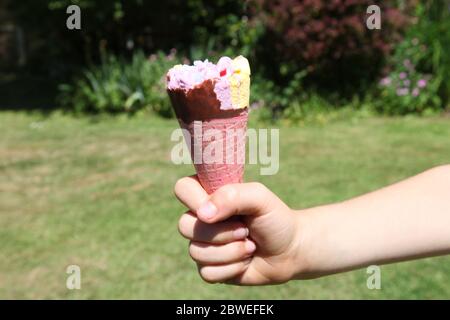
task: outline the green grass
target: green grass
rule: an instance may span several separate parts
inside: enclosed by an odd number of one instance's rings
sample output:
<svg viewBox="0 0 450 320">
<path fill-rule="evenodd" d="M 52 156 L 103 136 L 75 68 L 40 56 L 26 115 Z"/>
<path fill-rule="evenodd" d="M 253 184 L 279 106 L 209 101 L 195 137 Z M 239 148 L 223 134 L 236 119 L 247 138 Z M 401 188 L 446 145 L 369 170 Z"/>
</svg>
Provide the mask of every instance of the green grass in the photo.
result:
<svg viewBox="0 0 450 320">
<path fill-rule="evenodd" d="M 371 291 L 366 288 L 366 274 L 363 270 L 307 281 L 294 281 L 280 286 L 242 287 L 206 284 L 200 278 L 187 252 L 187 242 L 177 233 L 177 219 L 184 210 L 171 193 L 177 178 L 193 173 L 191 165 L 175 166 L 170 161 L 170 133 L 177 125 L 176 121 L 162 120 L 142 116 L 130 119 L 122 117 L 76 118 L 55 113 L 47 117 L 31 113 L 1 112 L 0 120 L 0 298 L 177 298 L 237 298 L 293 299 L 336 298 L 450 298 L 450 257 L 440 257 L 382 267 L 382 289 Z M 326 125 L 309 125 L 299 128 L 281 128 L 280 172 L 274 176 L 259 176 L 259 166 L 247 165 L 246 179 L 262 181 L 292 207 L 301 208 L 345 199 L 394 182 L 436 165 L 450 162 L 450 121 L 443 118 L 410 118 L 396 119 L 369 118 L 334 122 Z M 72 264 L 80 265 L 82 272 L 82 290 L 66 290 L 66 267 Z"/>
</svg>

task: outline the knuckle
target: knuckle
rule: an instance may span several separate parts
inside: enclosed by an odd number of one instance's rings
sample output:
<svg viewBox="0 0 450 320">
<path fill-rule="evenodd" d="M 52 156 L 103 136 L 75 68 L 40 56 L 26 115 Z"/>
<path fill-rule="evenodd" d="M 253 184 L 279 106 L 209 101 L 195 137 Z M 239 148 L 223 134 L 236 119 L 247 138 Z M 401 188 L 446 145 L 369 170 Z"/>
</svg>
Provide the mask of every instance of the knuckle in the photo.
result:
<svg viewBox="0 0 450 320">
<path fill-rule="evenodd" d="M 238 194 L 238 193 L 236 189 L 233 185 L 224 185 L 220 190 L 220 198 L 224 200 L 225 202 L 230 203 L 235 202 L 237 198 Z"/>
<path fill-rule="evenodd" d="M 200 267 L 199 269 L 199 273 L 201 277 L 205 282 L 213 284 L 218 282 L 218 280 L 214 275 L 210 268 L 206 267 Z"/>
<path fill-rule="evenodd" d="M 269 191 L 269 189 L 263 184 L 259 182 L 251 182 L 249 184 L 252 190 L 254 190 L 260 194 L 262 195 L 266 195 Z"/>
<path fill-rule="evenodd" d="M 258 200 L 258 206 L 260 210 L 267 210 L 274 202 L 273 193 L 263 184 L 259 182 L 253 182 L 249 183 L 251 189 L 252 189 Z"/>
</svg>

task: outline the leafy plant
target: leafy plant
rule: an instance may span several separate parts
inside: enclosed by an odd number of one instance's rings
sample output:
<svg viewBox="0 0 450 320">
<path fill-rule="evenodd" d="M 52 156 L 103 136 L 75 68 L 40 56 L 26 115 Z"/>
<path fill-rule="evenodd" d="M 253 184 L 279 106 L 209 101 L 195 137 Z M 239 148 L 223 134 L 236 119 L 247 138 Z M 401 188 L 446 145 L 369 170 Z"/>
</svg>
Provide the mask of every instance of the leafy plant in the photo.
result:
<svg viewBox="0 0 450 320">
<path fill-rule="evenodd" d="M 442 1 L 425 1 L 416 6 L 416 21 L 412 26 L 403 42 L 398 45 L 390 63 L 390 71 L 379 83 L 379 99 L 375 101 L 375 105 L 378 110 L 389 114 L 398 114 L 417 113 L 421 114 L 434 112 L 442 110 L 448 102 L 449 90 L 450 65 L 448 55 L 450 48 L 450 9 L 444 6 Z"/>
<path fill-rule="evenodd" d="M 367 0 L 339 1 L 307 0 L 254 0 L 252 8 L 254 19 L 262 21 L 266 30 L 263 41 L 265 48 L 265 58 L 269 71 L 270 77 L 280 82 L 290 80 L 293 74 L 301 70 L 308 70 L 306 81 L 320 87 L 351 94 L 358 88 L 365 89 L 365 84 L 376 78 L 380 71 L 386 58 L 391 51 L 393 45 L 401 39 L 401 32 L 408 22 L 407 15 L 403 13 L 390 2 L 384 2 L 380 3 L 383 21 L 381 30 L 369 30 L 365 25 L 366 8 L 374 2 Z"/>
<path fill-rule="evenodd" d="M 133 113 L 139 110 L 149 109 L 164 117 L 172 117 L 172 110 L 165 91 L 165 75 L 168 69 L 181 61 L 176 56 L 174 49 L 168 56 L 160 52 L 147 58 L 142 52 L 136 53 L 129 62 L 123 59 L 110 55 L 104 58 L 102 63 L 98 66 L 94 66 L 83 71 L 81 76 L 75 78 L 72 84 L 64 84 L 60 86 L 60 92 L 59 101 L 63 104 L 78 112 L 128 112 Z"/>
<path fill-rule="evenodd" d="M 435 1 L 427 0 L 419 3 L 416 9 L 417 22 L 411 32 L 411 38 L 415 35 L 425 48 L 416 59 L 418 67 L 422 71 L 430 73 L 434 76 L 439 96 L 442 100 L 442 106 L 448 105 L 450 94 L 450 57 L 448 53 L 450 52 L 450 6 L 448 1 Z"/>
<path fill-rule="evenodd" d="M 439 110 L 441 107 L 441 100 L 438 94 L 440 79 L 429 74 L 424 74 L 417 71 L 411 59 L 405 58 L 395 70 L 381 80 L 379 84 L 381 93 L 380 99 L 375 102 L 376 108 L 384 113 L 391 114 L 401 115 L 409 113 L 415 113 L 424 114 Z"/>
</svg>

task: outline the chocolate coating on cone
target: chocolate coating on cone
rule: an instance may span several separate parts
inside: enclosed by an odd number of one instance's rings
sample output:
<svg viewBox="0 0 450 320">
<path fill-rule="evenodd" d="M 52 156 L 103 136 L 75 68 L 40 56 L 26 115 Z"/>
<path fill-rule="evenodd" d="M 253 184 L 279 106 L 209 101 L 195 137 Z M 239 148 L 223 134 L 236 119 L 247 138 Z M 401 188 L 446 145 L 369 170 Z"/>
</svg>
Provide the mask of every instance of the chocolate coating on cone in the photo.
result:
<svg viewBox="0 0 450 320">
<path fill-rule="evenodd" d="M 224 118 L 228 118 L 236 116 L 242 113 L 242 112 L 248 108 L 239 109 L 225 110 L 220 109 L 220 101 L 218 100 L 214 91 L 214 84 L 212 80 L 207 80 L 194 88 L 187 91 L 181 89 L 167 90 L 169 96 L 177 117 L 185 123 L 189 123 L 196 120 L 205 121 L 212 119 Z"/>
</svg>

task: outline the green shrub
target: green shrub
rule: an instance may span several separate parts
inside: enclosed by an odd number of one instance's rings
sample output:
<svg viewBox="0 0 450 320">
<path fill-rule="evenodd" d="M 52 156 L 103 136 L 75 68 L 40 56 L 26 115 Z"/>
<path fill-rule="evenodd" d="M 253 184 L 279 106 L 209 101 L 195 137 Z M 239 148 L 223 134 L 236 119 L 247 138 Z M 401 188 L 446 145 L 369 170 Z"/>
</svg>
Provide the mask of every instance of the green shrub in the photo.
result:
<svg viewBox="0 0 450 320">
<path fill-rule="evenodd" d="M 420 2 L 416 9 L 416 14 L 418 18 L 417 23 L 411 31 L 425 47 L 423 54 L 417 61 L 418 67 L 421 71 L 433 74 L 435 79 L 438 92 L 444 107 L 449 104 L 450 88 L 450 6 L 449 1 L 439 0 L 434 1 L 429 0 Z"/>
<path fill-rule="evenodd" d="M 438 92 L 441 81 L 439 77 L 431 74 L 427 74 L 417 70 L 418 60 L 423 58 L 426 54 L 426 47 L 416 38 L 405 40 L 398 48 L 400 53 L 394 57 L 395 67 L 390 74 L 382 79 L 379 84 L 380 94 L 374 106 L 383 113 L 400 115 L 410 113 L 417 113 L 421 114 L 439 110 L 442 105 Z"/>
<path fill-rule="evenodd" d="M 203 0 L 189 0 L 188 5 L 191 22 L 193 26 L 190 58 L 193 60 L 208 57 L 212 60 L 215 55 L 227 55 L 232 56 L 243 55 L 254 61 L 255 55 L 256 44 L 263 31 L 263 25 L 248 18 L 248 1 L 226 0 L 209 1 Z"/>
<path fill-rule="evenodd" d="M 165 90 L 165 74 L 170 67 L 180 62 L 173 50 L 169 55 L 165 55 L 161 52 L 154 54 L 147 58 L 142 52 L 136 53 L 129 62 L 111 55 L 105 58 L 99 66 L 94 66 L 83 71 L 81 76 L 75 78 L 72 84 L 64 84 L 60 86 L 60 92 L 59 100 L 61 104 L 79 112 L 93 112 L 97 113 L 106 112 L 128 112 L 133 113 L 145 109 L 151 110 L 164 117 L 172 117 L 172 109 Z"/>
<path fill-rule="evenodd" d="M 293 75 L 291 79 L 286 86 L 281 86 L 277 84 L 269 79 L 265 78 L 259 74 L 252 76 L 251 96 L 251 100 L 253 103 L 253 107 L 263 107 L 267 109 L 272 118 L 278 118 L 282 116 L 285 110 L 289 108 L 294 101 L 303 101 L 308 98 L 308 96 L 303 87 L 303 78 L 307 75 L 306 71 L 299 71 Z"/>
<path fill-rule="evenodd" d="M 311 0 L 252 0 L 253 20 L 261 20 L 266 31 L 261 40 L 261 45 L 264 49 L 262 58 L 265 63 L 269 77 L 283 84 L 289 82 L 293 75 L 300 70 L 309 70 L 304 83 L 325 91 L 337 91 L 350 97 L 356 92 L 361 92 L 378 77 L 387 57 L 391 54 L 392 48 L 401 38 L 401 34 L 408 23 L 408 17 L 391 1 L 378 2 L 381 9 L 383 22 L 381 30 L 369 30 L 364 20 L 366 16 L 366 9 L 374 2 L 367 0 L 339 1 Z"/>
<path fill-rule="evenodd" d="M 417 22 L 412 26 L 404 40 L 398 45 L 390 62 L 390 73 L 381 80 L 378 86 L 379 92 L 375 104 L 377 110 L 387 114 L 428 113 L 442 110 L 448 104 L 449 88 L 450 66 L 448 54 L 450 50 L 450 19 L 449 8 L 445 6 L 443 1 L 425 1 L 417 5 L 416 10 Z"/>
<path fill-rule="evenodd" d="M 100 61 L 102 52 L 106 51 L 118 55 L 130 55 L 133 50 L 140 49 L 146 52 L 167 51 L 174 47 L 180 52 L 187 54 L 191 47 L 209 48 L 222 53 L 230 50 L 246 54 L 253 49 L 254 31 L 245 15 L 247 6 L 246 1 L 236 0 L 219 0 L 215 1 L 199 0 L 143 1 L 143 0 L 43 0 L 25 1 L 7 0 L 8 8 L 15 20 L 24 30 L 27 37 L 27 47 L 30 65 L 39 69 L 47 70 L 55 65 L 67 67 L 73 64 L 77 65 L 81 64 L 96 63 Z M 81 30 L 67 32 L 66 26 L 66 8 L 71 4 L 79 5 L 82 14 Z M 209 51 L 204 51 L 200 59 L 210 57 Z"/>
</svg>

